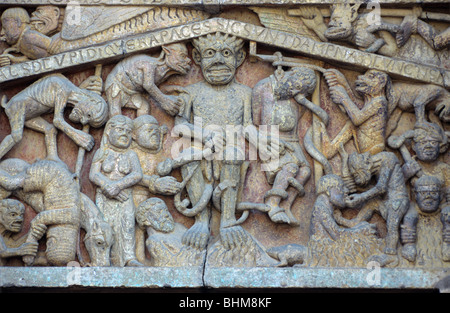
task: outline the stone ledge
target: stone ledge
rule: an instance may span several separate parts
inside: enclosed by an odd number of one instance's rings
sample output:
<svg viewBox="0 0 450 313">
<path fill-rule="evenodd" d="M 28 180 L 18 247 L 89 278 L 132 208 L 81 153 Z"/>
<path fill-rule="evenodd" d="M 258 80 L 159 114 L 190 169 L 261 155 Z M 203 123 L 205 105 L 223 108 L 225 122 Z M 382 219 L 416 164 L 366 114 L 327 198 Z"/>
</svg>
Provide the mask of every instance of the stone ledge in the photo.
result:
<svg viewBox="0 0 450 313">
<path fill-rule="evenodd" d="M 161 288 L 165 287 L 180 288 L 197 288 L 203 286 L 202 275 L 203 269 L 200 267 L 158 268 L 147 267 L 145 268 L 136 268 L 128 267 L 124 268 L 112 267 L 38 267 L 31 268 L 27 267 L 0 267 L 0 287 L 33 287 L 62 288 L 79 286 L 80 287 L 101 287 L 118 288 L 122 287 L 137 288 Z"/>
<path fill-rule="evenodd" d="M 204 279 L 206 286 L 214 288 L 325 288 L 354 288 L 363 289 L 367 288 L 384 289 L 434 289 L 439 280 L 448 275 L 450 271 L 449 269 L 424 270 L 412 269 L 390 269 L 384 268 L 372 270 L 363 268 L 252 268 L 214 268 L 206 271 Z"/>
<path fill-rule="evenodd" d="M 363 268 L 210 268 L 203 271 L 202 267 L 152 268 L 123 268 L 105 267 L 101 268 L 59 267 L 37 267 L 33 268 L 21 267 L 0 267 L 0 287 L 31 287 L 54 288 L 85 287 L 128 288 L 232 288 L 333 288 L 356 289 L 437 289 L 437 283 L 449 275 L 450 269 L 434 269 L 430 270 L 414 269 L 390 269 L 384 268 L 371 270 Z"/>
</svg>

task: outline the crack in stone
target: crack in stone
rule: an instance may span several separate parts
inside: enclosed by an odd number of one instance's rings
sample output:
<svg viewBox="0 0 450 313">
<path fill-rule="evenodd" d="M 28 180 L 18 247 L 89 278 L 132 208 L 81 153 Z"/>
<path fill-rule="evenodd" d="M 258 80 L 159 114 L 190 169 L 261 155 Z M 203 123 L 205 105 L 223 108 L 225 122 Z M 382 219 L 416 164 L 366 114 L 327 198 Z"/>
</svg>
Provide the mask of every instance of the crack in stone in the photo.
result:
<svg viewBox="0 0 450 313">
<path fill-rule="evenodd" d="M 201 278 L 202 282 L 202 287 L 207 288 L 208 288 L 205 281 L 206 270 L 208 254 L 208 250 L 211 240 L 211 225 L 213 213 L 210 207 L 205 208 L 211 210 L 210 216 L 209 214 L 208 231 L 209 235 L 205 249 L 205 253 L 204 260 L 202 266 L 202 274 Z"/>
</svg>

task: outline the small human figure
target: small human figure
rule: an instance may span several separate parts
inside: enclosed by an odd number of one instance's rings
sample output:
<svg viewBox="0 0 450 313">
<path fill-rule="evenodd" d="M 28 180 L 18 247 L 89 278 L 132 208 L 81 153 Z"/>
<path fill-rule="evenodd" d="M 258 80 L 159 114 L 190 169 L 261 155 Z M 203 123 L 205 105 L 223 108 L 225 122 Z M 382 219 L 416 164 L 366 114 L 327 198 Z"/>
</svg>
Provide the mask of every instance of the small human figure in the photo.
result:
<svg viewBox="0 0 450 313">
<path fill-rule="evenodd" d="M 400 136 L 391 136 L 387 143 L 393 148 L 400 149 L 405 160 L 405 163 L 402 168 L 405 179 L 410 180 L 412 185 L 415 185 L 417 179 L 424 175 L 436 177 L 442 187 L 442 196 L 446 204 L 450 202 L 450 165 L 440 160 L 440 155 L 448 150 L 448 138 L 443 129 L 436 124 L 423 121 L 415 124 L 414 129 L 406 132 Z M 444 260 L 450 260 L 450 238 L 444 236 L 444 240 L 442 253 Z M 406 142 L 407 139 L 412 139 L 412 149 L 415 153 L 415 158 L 411 157 L 406 147 L 402 147 Z"/>
<path fill-rule="evenodd" d="M 0 186 L 4 189 L 11 192 L 20 192 L 19 198 L 26 198 L 30 205 L 37 213 L 30 223 L 30 229 L 26 242 L 37 243 L 45 234 L 46 238 L 46 248 L 45 255 L 49 264 L 59 266 L 65 266 L 76 259 L 76 251 L 81 221 L 82 199 L 78 183 L 74 178 L 72 173 L 60 162 L 48 160 L 39 160 L 31 164 L 21 162 L 13 161 L 16 168 L 12 171 L 0 169 Z M 35 264 L 35 253 L 22 257 L 25 265 L 30 266 Z M 31 196 L 37 193 L 41 195 L 35 197 Z"/>
<path fill-rule="evenodd" d="M 411 179 L 413 184 L 415 179 L 423 175 L 437 176 L 443 184 L 445 200 L 450 203 L 450 166 L 444 162 L 439 160 L 440 154 L 445 152 L 448 147 L 448 137 L 441 127 L 433 123 L 425 122 L 420 122 L 415 124 L 414 129 L 406 132 L 400 136 L 391 136 L 388 141 L 389 146 L 398 150 L 404 144 L 406 139 L 412 139 L 412 149 L 416 154 L 416 158 L 413 158 L 409 155 L 405 155 L 406 150 L 401 150 L 405 161 L 403 168 L 403 172 L 406 180 Z"/>
<path fill-rule="evenodd" d="M 291 206 L 297 196 L 303 196 L 305 192 L 303 187 L 309 178 L 311 173 L 310 165 L 306 160 L 299 141 L 298 130 L 299 120 L 305 111 L 304 106 L 310 108 L 315 106 L 305 98 L 313 93 L 316 83 L 315 72 L 306 68 L 298 67 L 285 72 L 278 72 L 257 83 L 253 89 L 252 100 L 253 122 L 256 126 L 263 125 L 278 126 L 279 138 L 284 143 L 284 151 L 281 151 L 277 166 L 273 168 L 268 167 L 265 171 L 268 182 L 274 186 L 265 195 L 265 202 L 270 208 L 268 214 L 272 221 L 279 223 L 297 224 L 298 222 L 291 212 Z M 281 208 L 280 203 L 284 199 L 287 204 L 286 209 Z M 288 193 L 287 190 L 290 186 L 294 187 L 295 192 Z"/>
<path fill-rule="evenodd" d="M 135 207 L 132 195 L 132 187 L 140 182 L 143 175 L 137 154 L 131 150 L 133 122 L 130 118 L 122 115 L 118 115 L 111 118 L 106 124 L 100 147 L 94 155 L 90 172 L 90 180 L 98 187 L 96 191 L 96 204 L 113 230 L 115 240 L 111 249 L 111 260 L 113 265 L 118 266 L 144 266 L 136 260 L 135 247 Z"/>
<path fill-rule="evenodd" d="M 401 227 L 402 256 L 411 262 L 415 261 L 420 254 L 418 262 L 426 266 L 429 259 L 435 262 L 437 258 L 443 261 L 450 261 L 450 218 L 450 206 L 445 200 L 443 203 L 443 184 L 439 177 L 423 175 L 414 182 L 414 194 L 415 202 L 411 202 L 411 205 L 403 220 Z M 420 246 L 423 241 L 426 245 L 424 247 Z M 442 241 L 439 235 L 442 229 Z M 421 220 L 427 221 L 421 224 Z M 427 238 L 419 238 L 420 237 L 429 237 Z"/>
<path fill-rule="evenodd" d="M 52 42 L 51 38 L 35 30 L 31 29 L 30 22 L 30 17 L 28 13 L 25 9 L 18 7 L 9 8 L 4 11 L 0 18 L 2 26 L 1 33 L 1 40 L 6 41 L 11 47 L 5 50 L 1 56 L 0 54 L 0 66 L 10 65 L 12 62 L 17 63 L 29 60 L 37 59 L 49 56 L 48 50 L 49 50 Z M 10 53 L 11 52 L 21 53 L 24 56 L 15 56 Z"/>
<path fill-rule="evenodd" d="M 171 76 L 176 74 L 183 75 L 187 74 L 190 68 L 190 61 L 187 49 L 185 45 L 180 43 L 162 46 L 162 52 L 158 58 L 154 58 L 147 55 L 137 55 L 126 58 L 117 64 L 108 76 L 105 82 L 105 92 L 110 108 L 110 116 L 121 114 L 122 107 L 132 108 L 137 110 L 137 116 L 150 114 L 150 105 L 142 92 L 147 92 L 150 97 L 166 112 L 172 116 L 178 113 L 180 105 L 174 96 L 164 95 L 161 90 L 157 87 Z"/>
<path fill-rule="evenodd" d="M 15 238 L 14 234 L 21 232 L 23 226 L 25 209 L 24 205 L 19 201 L 12 199 L 5 199 L 0 201 L 0 266 L 4 266 L 7 258 L 19 256 L 32 255 L 36 255 L 38 247 L 38 242 L 25 242 L 27 236 L 23 236 L 19 238 Z"/>
<path fill-rule="evenodd" d="M 338 223 L 334 217 L 336 212 L 346 207 L 345 199 L 348 191 L 341 177 L 334 174 L 327 174 L 320 178 L 316 188 L 317 197 L 314 206 L 311 219 L 310 238 L 308 245 L 308 256 L 306 263 L 310 266 L 364 266 L 366 261 L 374 254 L 379 252 L 379 240 L 375 237 L 376 232 L 374 225 L 370 224 L 365 221 L 360 221 L 351 227 L 341 225 L 344 220 L 342 217 Z M 356 240 L 359 244 L 355 245 Z"/>
<path fill-rule="evenodd" d="M 173 218 L 169 211 L 165 202 L 161 199 L 153 197 L 148 199 L 140 204 L 137 208 L 136 217 L 136 221 L 141 228 L 144 228 L 148 236 L 145 245 L 150 255 L 150 266 L 197 266 L 203 264 L 206 252 L 205 250 L 201 251 L 193 248 L 182 243 L 182 238 L 187 229 L 184 225 L 174 222 Z"/>
<path fill-rule="evenodd" d="M 357 187 L 363 187 L 365 192 L 359 193 L 354 193 L 348 196 L 345 201 L 347 207 L 354 208 L 364 206 L 355 218 L 355 221 L 366 221 L 372 216 L 375 211 L 379 212 L 386 222 L 387 230 L 387 234 L 385 240 L 385 245 L 384 254 L 376 257 L 376 261 L 382 266 L 398 261 L 397 256 L 397 246 L 399 242 L 399 227 L 403 217 L 409 208 L 409 194 L 406 187 L 405 180 L 399 160 L 393 152 L 382 152 L 372 155 L 367 152 L 362 154 L 352 153 L 348 159 L 348 167 L 349 172 Z M 377 180 L 375 186 L 367 187 L 372 179 L 374 176 Z M 372 200 L 370 206 L 367 202 Z"/>
<path fill-rule="evenodd" d="M 71 126 L 64 118 L 64 113 L 67 106 L 74 106 L 68 118 L 73 122 L 98 128 L 104 125 L 108 117 L 108 107 L 106 101 L 99 95 L 92 91 L 78 87 L 65 77 L 59 74 L 53 74 L 42 78 L 17 94 L 8 101 L 3 96 L 1 104 L 9 120 L 11 127 L 11 134 L 6 136 L 0 144 L 0 158 L 4 156 L 13 146 L 22 140 L 24 127 L 44 133 L 47 152 L 47 159 L 58 161 L 59 159 L 57 152 L 56 141 L 57 129 L 61 130 L 78 145 L 87 150 L 91 150 L 94 145 L 94 140 L 92 136 Z M 46 113 L 53 113 L 53 125 L 40 116 Z"/>
<path fill-rule="evenodd" d="M 132 137 L 135 144 L 132 145 L 132 149 L 138 156 L 143 173 L 143 177 L 137 186 L 133 187 L 133 195 L 136 206 L 153 195 L 174 195 L 180 191 L 181 185 L 174 177 L 170 176 L 160 177 L 157 172 L 157 165 L 165 159 L 164 153 L 162 151 L 164 136 L 168 130 L 166 125 L 160 126 L 157 120 L 152 115 L 142 115 L 133 120 L 133 128 Z"/>
<path fill-rule="evenodd" d="M 162 152 L 164 137 L 168 130 L 166 125 L 160 126 L 156 118 L 150 115 L 141 115 L 133 120 L 133 130 L 132 134 L 133 142 L 131 148 L 138 156 L 142 170 L 143 178 L 138 184 L 133 187 L 133 197 L 136 208 L 146 200 L 156 195 L 174 195 L 181 191 L 181 184 L 173 176 L 159 176 L 157 172 L 157 165 L 165 159 L 164 150 Z M 142 263 L 146 264 L 145 254 L 143 250 L 144 244 L 139 241 L 144 239 L 143 227 L 136 227 L 136 244 L 138 260 Z"/>
</svg>

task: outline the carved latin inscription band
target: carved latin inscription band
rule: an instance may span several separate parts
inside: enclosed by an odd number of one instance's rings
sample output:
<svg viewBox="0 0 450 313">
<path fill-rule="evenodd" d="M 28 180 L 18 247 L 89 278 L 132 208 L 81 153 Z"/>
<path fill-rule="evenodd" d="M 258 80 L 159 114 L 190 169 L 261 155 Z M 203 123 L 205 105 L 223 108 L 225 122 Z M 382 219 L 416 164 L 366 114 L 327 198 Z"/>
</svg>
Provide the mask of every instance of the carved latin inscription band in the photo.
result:
<svg viewBox="0 0 450 313">
<path fill-rule="evenodd" d="M 0 68 L 0 84 L 24 77 L 32 77 L 57 71 L 61 71 L 78 66 L 98 63 L 123 57 L 131 53 L 142 52 L 163 45 L 190 39 L 211 33 L 221 32 L 262 43 L 293 51 L 306 56 L 312 56 L 352 66 L 353 68 L 366 69 L 371 68 L 386 72 L 394 77 L 412 79 L 418 81 L 439 85 L 446 88 L 450 88 L 450 71 L 432 66 L 415 63 L 403 60 L 395 60 L 391 58 L 325 42 L 318 42 L 308 38 L 285 32 L 270 29 L 239 21 L 219 18 L 212 19 L 148 33 L 140 35 L 130 39 L 122 39 L 94 47 L 83 48 L 36 60 Z"/>
</svg>

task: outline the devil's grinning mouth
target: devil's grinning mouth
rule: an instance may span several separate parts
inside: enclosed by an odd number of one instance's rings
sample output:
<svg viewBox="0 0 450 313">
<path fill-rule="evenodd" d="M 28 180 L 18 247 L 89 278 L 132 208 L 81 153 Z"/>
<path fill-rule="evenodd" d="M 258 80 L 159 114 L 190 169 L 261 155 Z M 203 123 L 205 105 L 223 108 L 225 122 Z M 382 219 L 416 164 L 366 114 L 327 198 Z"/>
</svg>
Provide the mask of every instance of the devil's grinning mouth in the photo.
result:
<svg viewBox="0 0 450 313">
<path fill-rule="evenodd" d="M 356 81 L 355 83 L 355 87 L 357 88 L 361 88 L 366 87 L 366 84 L 364 82 L 360 81 Z"/>
</svg>

